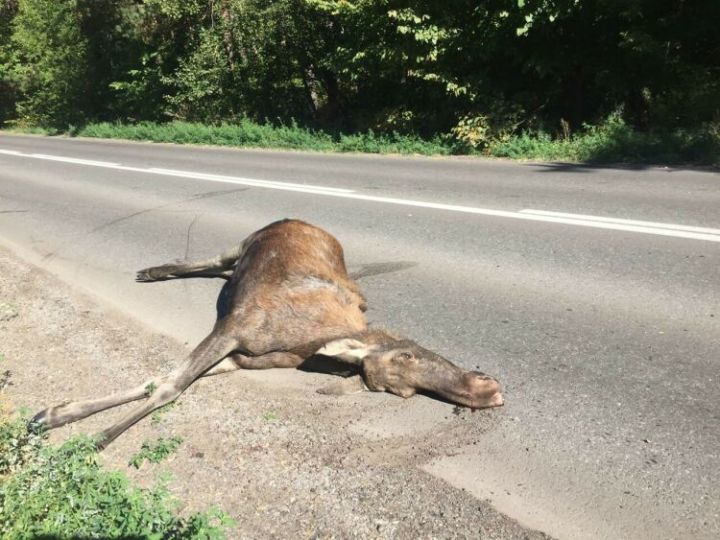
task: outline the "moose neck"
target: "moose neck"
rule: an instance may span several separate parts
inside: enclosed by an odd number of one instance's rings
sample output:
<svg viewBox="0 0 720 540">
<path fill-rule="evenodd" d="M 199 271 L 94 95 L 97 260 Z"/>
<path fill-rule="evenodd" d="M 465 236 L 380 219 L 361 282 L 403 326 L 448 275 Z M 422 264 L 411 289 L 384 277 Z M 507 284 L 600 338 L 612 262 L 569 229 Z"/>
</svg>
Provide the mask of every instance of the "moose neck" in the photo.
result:
<svg viewBox="0 0 720 540">
<path fill-rule="evenodd" d="M 348 336 L 359 340 L 370 345 L 386 345 L 395 342 L 403 341 L 403 339 L 393 334 L 386 330 L 377 328 L 369 328 L 361 332 Z"/>
</svg>

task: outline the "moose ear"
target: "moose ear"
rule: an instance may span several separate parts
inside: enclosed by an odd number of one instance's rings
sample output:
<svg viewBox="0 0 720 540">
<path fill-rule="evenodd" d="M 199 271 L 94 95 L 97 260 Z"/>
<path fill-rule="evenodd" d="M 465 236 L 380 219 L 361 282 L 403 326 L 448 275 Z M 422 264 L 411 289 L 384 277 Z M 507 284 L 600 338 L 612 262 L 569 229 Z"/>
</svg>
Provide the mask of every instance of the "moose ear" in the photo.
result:
<svg viewBox="0 0 720 540">
<path fill-rule="evenodd" d="M 368 345 L 356 339 L 350 338 L 342 338 L 327 343 L 321 348 L 314 353 L 317 355 L 322 355 L 336 358 L 349 363 L 358 364 L 365 358 L 374 351 L 378 349 L 378 345 Z"/>
</svg>

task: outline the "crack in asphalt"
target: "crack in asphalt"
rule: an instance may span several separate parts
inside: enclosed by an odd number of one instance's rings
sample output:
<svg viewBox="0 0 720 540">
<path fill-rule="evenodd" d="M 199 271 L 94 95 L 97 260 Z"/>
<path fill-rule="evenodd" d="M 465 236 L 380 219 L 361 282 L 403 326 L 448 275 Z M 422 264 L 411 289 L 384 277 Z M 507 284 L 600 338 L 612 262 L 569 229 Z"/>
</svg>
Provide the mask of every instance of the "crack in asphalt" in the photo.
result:
<svg viewBox="0 0 720 540">
<path fill-rule="evenodd" d="M 89 234 L 93 234 L 122 222 L 129 220 L 135 217 L 155 211 L 170 207 L 175 205 L 179 205 L 194 201 L 205 199 L 222 195 L 246 191 L 252 189 L 250 186 L 245 188 L 239 188 L 235 189 L 206 192 L 194 195 L 191 197 L 178 201 L 174 201 L 155 206 L 145 209 L 111 220 L 92 229 Z"/>
<path fill-rule="evenodd" d="M 187 230 L 186 239 L 186 247 L 184 257 L 185 260 L 188 260 L 189 254 L 191 236 L 191 232 L 193 227 L 198 220 L 201 215 L 197 214 L 195 216 L 188 226 Z"/>
</svg>

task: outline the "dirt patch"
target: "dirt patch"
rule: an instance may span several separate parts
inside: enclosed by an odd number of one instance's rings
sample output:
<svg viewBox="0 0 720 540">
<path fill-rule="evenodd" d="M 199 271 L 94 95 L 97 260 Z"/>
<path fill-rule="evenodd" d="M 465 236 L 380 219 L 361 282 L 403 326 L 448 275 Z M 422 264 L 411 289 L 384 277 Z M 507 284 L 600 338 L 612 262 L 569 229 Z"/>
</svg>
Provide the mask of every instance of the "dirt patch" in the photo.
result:
<svg viewBox="0 0 720 540">
<path fill-rule="evenodd" d="M 472 413 L 420 396 L 407 401 L 387 394 L 361 394 L 339 398 L 315 394 L 315 389 L 329 383 L 332 376 L 287 370 L 273 370 L 264 372 L 239 372 L 198 380 L 158 422 L 147 417 L 112 444 L 103 454 L 105 467 L 124 469 L 141 484 L 150 484 L 160 472 L 172 472 L 171 490 L 184 501 L 184 513 L 218 505 L 238 522 L 233 538 L 418 538 L 548 538 L 541 533 L 529 531 L 462 489 L 455 489 L 418 468 L 434 459 L 454 455 L 457 449 L 475 442 L 496 423 L 496 411 Z M 13 405 L 34 411 L 67 400 L 94 397 L 130 387 L 154 374 L 169 372 L 190 351 L 173 339 L 151 333 L 143 326 L 0 249 L 0 302 L 9 317 L 0 317 L 0 388 Z M 179 435 L 184 441 L 177 453 L 165 462 L 135 470 L 127 462 L 144 441 Z M 52 432 L 51 439 L 58 442 L 75 433 L 94 433 L 111 424 L 125 409 L 100 414 Z"/>
</svg>

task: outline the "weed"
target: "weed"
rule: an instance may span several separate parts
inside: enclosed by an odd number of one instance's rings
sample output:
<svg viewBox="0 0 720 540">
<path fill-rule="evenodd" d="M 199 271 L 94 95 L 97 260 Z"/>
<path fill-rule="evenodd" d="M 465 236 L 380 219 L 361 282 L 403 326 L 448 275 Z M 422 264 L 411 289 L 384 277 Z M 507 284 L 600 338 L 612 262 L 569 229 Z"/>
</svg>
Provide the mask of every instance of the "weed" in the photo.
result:
<svg viewBox="0 0 720 540">
<path fill-rule="evenodd" d="M 0 424 L 0 537 L 10 540 L 34 538 L 118 538 L 219 539 L 225 537 L 224 530 L 234 524 L 227 516 L 215 509 L 181 518 L 175 514 L 180 503 L 170 495 L 165 484 L 161 482 L 150 489 L 143 489 L 132 486 L 125 473 L 117 471 L 105 471 L 100 468 L 100 459 L 93 441 L 87 437 L 72 438 L 59 447 L 48 445 L 45 432 L 27 429 L 27 419 L 20 416 Z"/>
<path fill-rule="evenodd" d="M 20 416 L 13 420 L 7 420 L 0 424 L 0 480 L 19 469 L 27 463 L 37 458 L 42 446 L 45 434 L 40 430 L 30 430 L 24 417 Z M 0 494 L 3 489 L 0 485 Z"/>
<path fill-rule="evenodd" d="M 152 413 L 151 418 L 151 424 L 156 425 L 160 423 L 164 415 L 169 411 L 173 409 L 177 406 L 177 402 L 173 401 L 159 408 Z"/>
<path fill-rule="evenodd" d="M 18 316 L 18 312 L 16 306 L 10 303 L 0 302 L 0 321 L 7 321 L 12 319 Z"/>
<path fill-rule="evenodd" d="M 270 411 L 263 414 L 263 419 L 268 422 L 270 422 L 275 421 L 279 419 L 278 415 L 274 412 Z"/>
<path fill-rule="evenodd" d="M 170 455 L 175 452 L 183 441 L 180 437 L 161 438 L 157 439 L 154 443 L 146 441 L 142 444 L 140 451 L 135 454 L 130 458 L 129 465 L 133 466 L 138 470 L 146 459 L 149 463 L 159 463 Z"/>
<path fill-rule="evenodd" d="M 604 122 L 595 126 L 586 125 L 583 131 L 557 139 L 552 138 L 549 134 L 541 132 L 520 134 L 498 141 L 490 142 L 485 152 L 493 156 L 520 159 L 561 160 L 566 161 L 612 163 L 647 163 L 720 165 L 720 137 L 710 129 L 691 131 L 680 130 L 661 132 L 640 132 L 627 125 L 618 114 L 613 114 Z"/>
<path fill-rule="evenodd" d="M 12 376 L 12 372 L 9 370 L 5 370 L 0 373 L 0 391 L 6 389 L 4 388 L 13 384 L 11 381 Z"/>
<path fill-rule="evenodd" d="M 152 395 L 155 391 L 157 389 L 157 385 L 156 384 L 151 382 L 145 386 L 145 392 L 148 397 Z"/>
</svg>

